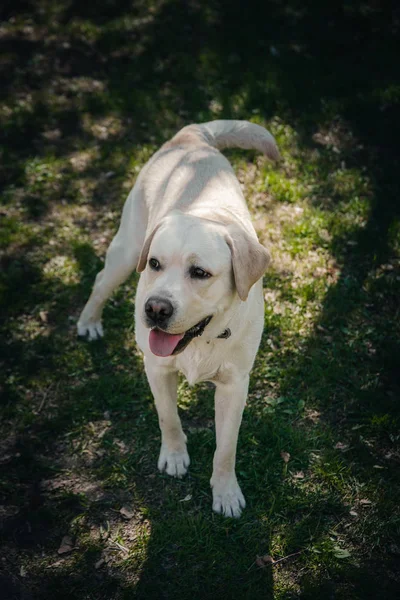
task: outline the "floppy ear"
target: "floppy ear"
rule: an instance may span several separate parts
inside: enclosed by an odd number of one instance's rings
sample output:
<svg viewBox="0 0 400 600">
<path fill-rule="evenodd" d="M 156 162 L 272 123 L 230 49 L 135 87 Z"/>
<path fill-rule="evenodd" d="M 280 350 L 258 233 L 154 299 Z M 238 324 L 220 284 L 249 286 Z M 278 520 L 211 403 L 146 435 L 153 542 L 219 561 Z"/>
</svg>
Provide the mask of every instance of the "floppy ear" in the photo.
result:
<svg viewBox="0 0 400 600">
<path fill-rule="evenodd" d="M 145 269 L 147 262 L 149 250 L 150 246 L 155 234 L 159 228 L 161 224 L 161 222 L 157 224 L 157 225 L 147 237 L 145 240 L 140 254 L 138 263 L 136 268 L 137 272 L 141 273 Z"/>
<path fill-rule="evenodd" d="M 237 225 L 229 225 L 227 234 L 225 239 L 231 251 L 234 276 L 237 291 L 240 298 L 243 302 L 247 299 L 250 289 L 263 275 L 270 261 L 270 255 L 266 248 L 260 244 L 256 238 L 248 234 L 245 229 Z"/>
</svg>

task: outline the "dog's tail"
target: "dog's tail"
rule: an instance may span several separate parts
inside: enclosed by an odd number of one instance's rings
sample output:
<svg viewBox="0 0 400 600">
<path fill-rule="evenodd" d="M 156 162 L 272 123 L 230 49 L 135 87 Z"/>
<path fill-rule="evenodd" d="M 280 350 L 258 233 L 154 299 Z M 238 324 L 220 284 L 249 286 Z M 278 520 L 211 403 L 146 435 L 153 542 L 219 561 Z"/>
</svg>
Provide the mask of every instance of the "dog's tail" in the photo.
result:
<svg viewBox="0 0 400 600">
<path fill-rule="evenodd" d="M 187 126 L 176 135 L 176 142 L 180 137 L 187 138 L 191 134 L 199 137 L 208 144 L 218 149 L 233 147 L 237 147 L 245 149 L 255 149 L 263 153 L 271 160 L 278 160 L 280 156 L 275 140 L 271 133 L 261 126 L 247 121 L 237 120 L 217 120 L 206 123 Z"/>
</svg>

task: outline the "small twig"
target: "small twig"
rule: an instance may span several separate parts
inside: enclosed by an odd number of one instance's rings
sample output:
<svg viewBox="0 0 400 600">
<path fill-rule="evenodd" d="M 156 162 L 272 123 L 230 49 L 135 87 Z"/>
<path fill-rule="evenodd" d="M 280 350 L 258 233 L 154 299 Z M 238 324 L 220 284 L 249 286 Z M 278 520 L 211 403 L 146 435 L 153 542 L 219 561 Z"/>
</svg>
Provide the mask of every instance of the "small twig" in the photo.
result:
<svg viewBox="0 0 400 600">
<path fill-rule="evenodd" d="M 285 560 L 294 556 L 300 555 L 302 552 L 303 551 L 299 551 L 294 553 L 293 553 L 286 556 L 273 562 L 272 565 L 275 565 Z"/>
<path fill-rule="evenodd" d="M 294 556 L 300 555 L 303 551 L 300 551 L 293 553 L 281 558 L 280 559 L 266 562 L 261 566 L 257 567 L 260 569 L 264 568 L 270 565 L 273 566 Z M 248 573 L 256 563 L 258 561 L 254 561 L 250 566 L 247 571 Z"/>
<path fill-rule="evenodd" d="M 118 542 L 117 541 L 113 541 L 114 546 L 115 545 L 121 550 L 125 552 L 129 553 L 129 549 L 125 547 Z"/>
<path fill-rule="evenodd" d="M 39 414 L 43 408 L 47 399 L 49 393 L 53 386 L 51 383 L 44 392 L 42 398 L 41 402 L 36 412 L 36 414 Z"/>
<path fill-rule="evenodd" d="M 43 408 L 50 392 L 51 391 L 54 389 L 54 384 L 50 384 L 44 392 L 43 395 L 42 399 L 38 408 L 36 411 L 36 414 L 39 414 Z M 58 383 L 57 387 L 57 391 L 58 391 L 59 385 Z"/>
<path fill-rule="evenodd" d="M 256 563 L 256 561 L 253 561 L 253 562 L 247 570 L 248 573 Z"/>
<path fill-rule="evenodd" d="M 43 397 L 39 406 L 36 412 L 37 412 L 38 415 L 41 411 L 44 405 L 48 395 L 48 391 L 46 391 L 43 395 Z"/>
</svg>

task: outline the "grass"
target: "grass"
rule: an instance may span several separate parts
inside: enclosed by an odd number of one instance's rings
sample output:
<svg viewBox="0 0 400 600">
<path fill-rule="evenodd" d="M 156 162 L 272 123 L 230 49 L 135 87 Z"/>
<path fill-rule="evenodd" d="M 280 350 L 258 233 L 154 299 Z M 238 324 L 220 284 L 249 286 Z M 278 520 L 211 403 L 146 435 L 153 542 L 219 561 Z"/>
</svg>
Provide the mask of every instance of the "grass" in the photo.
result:
<svg viewBox="0 0 400 600">
<path fill-rule="evenodd" d="M 273 3 L 244 8 L 239 2 L 181 3 L 177 1 L 104 2 L 99 6 L 64 0 L 57 2 L 9 2 L 1 9 L 2 77 L 0 112 L 1 231 L 0 236 L 1 362 L 0 585 L 6 598 L 74 599 L 189 598 L 353 599 L 397 598 L 399 577 L 399 349 L 400 236 L 397 145 L 399 89 L 397 70 L 396 8 L 383 10 L 374 3 Z M 237 471 L 248 505 L 240 520 L 226 520 L 212 513 L 209 483 L 214 447 L 213 392 L 206 384 L 192 388 L 181 380 L 178 401 L 192 460 L 189 476 L 178 482 L 156 472 L 159 437 L 157 417 L 134 339 L 133 318 L 136 275 L 118 290 L 104 310 L 105 340 L 91 345 L 76 339 L 75 325 L 117 226 L 123 202 L 140 169 L 159 145 L 186 123 L 221 118 L 248 118 L 271 129 L 283 154 L 277 168 L 256 154 L 232 150 L 227 153 L 243 186 L 260 239 L 270 247 L 274 262 L 265 277 L 265 331 L 251 379 L 250 392 L 239 439 Z"/>
</svg>

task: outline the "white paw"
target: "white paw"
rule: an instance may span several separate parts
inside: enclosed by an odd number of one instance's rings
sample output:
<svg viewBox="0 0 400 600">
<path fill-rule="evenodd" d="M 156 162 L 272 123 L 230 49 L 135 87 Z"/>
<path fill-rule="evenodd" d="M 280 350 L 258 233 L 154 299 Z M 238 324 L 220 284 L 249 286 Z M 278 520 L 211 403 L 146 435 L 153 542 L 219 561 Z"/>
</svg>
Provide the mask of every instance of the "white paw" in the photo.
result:
<svg viewBox="0 0 400 600">
<path fill-rule="evenodd" d="M 237 482 L 235 475 L 224 478 L 218 478 L 213 476 L 211 483 L 213 495 L 213 509 L 217 514 L 222 514 L 226 517 L 230 517 L 239 518 L 246 505 L 245 499 Z"/>
<path fill-rule="evenodd" d="M 187 471 L 190 463 L 190 459 L 186 447 L 180 451 L 169 451 L 165 445 L 162 445 L 158 462 L 158 468 L 161 472 L 163 471 L 172 476 L 179 478 L 183 477 Z"/>
<path fill-rule="evenodd" d="M 88 335 L 88 339 L 91 341 L 99 339 L 104 336 L 104 332 L 103 327 L 100 320 L 95 322 L 86 322 L 78 321 L 77 327 L 78 335 L 85 337 Z"/>
</svg>

